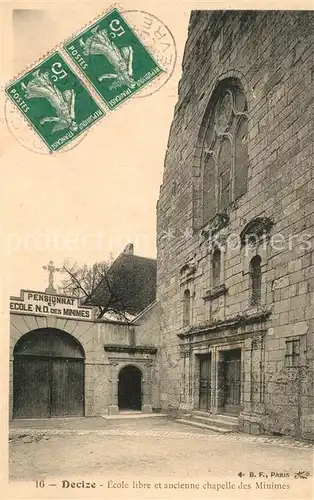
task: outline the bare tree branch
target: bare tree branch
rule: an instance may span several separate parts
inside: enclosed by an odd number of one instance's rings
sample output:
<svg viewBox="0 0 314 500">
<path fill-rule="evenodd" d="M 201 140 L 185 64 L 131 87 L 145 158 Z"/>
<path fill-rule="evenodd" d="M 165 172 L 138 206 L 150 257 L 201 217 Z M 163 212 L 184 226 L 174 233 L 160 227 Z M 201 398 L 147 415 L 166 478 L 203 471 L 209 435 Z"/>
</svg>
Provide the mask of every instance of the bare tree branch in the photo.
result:
<svg viewBox="0 0 314 500">
<path fill-rule="evenodd" d="M 77 263 L 72 264 L 68 261 L 64 261 L 62 268 L 63 272 L 66 277 L 62 280 L 61 292 L 78 298 L 87 305 L 93 305 L 97 310 L 97 319 L 103 318 L 106 313 L 113 313 L 119 320 L 130 321 L 127 315 L 126 305 L 121 290 L 123 290 L 123 284 L 119 275 L 111 264 L 111 262 L 97 262 L 90 266 L 86 264 L 80 265 Z"/>
</svg>

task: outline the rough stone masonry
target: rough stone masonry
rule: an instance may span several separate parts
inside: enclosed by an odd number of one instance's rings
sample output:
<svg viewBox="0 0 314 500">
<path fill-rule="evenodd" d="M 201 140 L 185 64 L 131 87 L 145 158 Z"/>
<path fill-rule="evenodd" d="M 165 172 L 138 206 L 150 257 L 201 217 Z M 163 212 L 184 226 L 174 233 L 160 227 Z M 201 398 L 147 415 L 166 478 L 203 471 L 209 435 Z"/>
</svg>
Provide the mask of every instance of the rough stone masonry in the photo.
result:
<svg viewBox="0 0 314 500">
<path fill-rule="evenodd" d="M 283 11 L 192 11 L 183 61 L 183 72 L 179 87 L 179 95 L 170 132 L 158 207 L 158 300 L 161 306 L 161 405 L 164 410 L 203 411 L 211 415 L 231 415 L 238 418 L 241 429 L 250 433 L 269 433 L 313 438 L 313 423 L 314 235 L 313 107 L 314 87 L 314 51 L 313 12 Z"/>
</svg>

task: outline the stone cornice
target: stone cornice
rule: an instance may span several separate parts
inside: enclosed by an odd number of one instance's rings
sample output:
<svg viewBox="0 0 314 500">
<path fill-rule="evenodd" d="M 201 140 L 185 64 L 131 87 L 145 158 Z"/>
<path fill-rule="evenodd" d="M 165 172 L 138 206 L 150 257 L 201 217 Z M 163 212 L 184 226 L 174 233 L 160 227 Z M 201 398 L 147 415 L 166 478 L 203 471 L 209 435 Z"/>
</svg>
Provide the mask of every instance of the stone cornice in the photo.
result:
<svg viewBox="0 0 314 500">
<path fill-rule="evenodd" d="M 208 322 L 203 324 L 191 327 L 189 329 L 179 333 L 176 335 L 181 339 L 182 339 L 196 335 L 202 334 L 206 332 L 215 332 L 227 329 L 235 329 L 239 327 L 248 325 L 256 323 L 261 323 L 267 320 L 271 314 L 271 310 L 265 310 L 249 315 L 245 314 L 236 316 L 232 318 L 225 320 L 221 320 Z"/>
<path fill-rule="evenodd" d="M 106 344 L 108 345 L 104 345 L 104 350 L 107 352 L 116 352 L 133 353 L 152 354 L 156 354 L 157 350 L 157 348 L 150 346 L 134 346 L 126 345 Z"/>
</svg>

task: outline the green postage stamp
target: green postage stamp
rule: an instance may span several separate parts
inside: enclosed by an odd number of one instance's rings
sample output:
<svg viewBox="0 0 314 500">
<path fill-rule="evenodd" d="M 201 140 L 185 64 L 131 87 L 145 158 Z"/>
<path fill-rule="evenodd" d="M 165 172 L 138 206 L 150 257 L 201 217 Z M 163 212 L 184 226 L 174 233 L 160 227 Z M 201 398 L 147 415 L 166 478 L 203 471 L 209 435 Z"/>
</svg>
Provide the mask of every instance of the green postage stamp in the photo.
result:
<svg viewBox="0 0 314 500">
<path fill-rule="evenodd" d="M 71 69 L 59 52 L 55 52 L 12 84 L 6 88 L 6 93 L 23 114 L 51 151 L 57 151 L 73 140 L 97 121 L 102 118 L 105 114 L 95 101 L 86 87 L 78 77 Z"/>
<path fill-rule="evenodd" d="M 70 41 L 64 45 L 64 49 L 88 79 L 111 111 L 128 99 L 151 81 L 164 72 L 116 8 L 107 14 Z"/>
</svg>

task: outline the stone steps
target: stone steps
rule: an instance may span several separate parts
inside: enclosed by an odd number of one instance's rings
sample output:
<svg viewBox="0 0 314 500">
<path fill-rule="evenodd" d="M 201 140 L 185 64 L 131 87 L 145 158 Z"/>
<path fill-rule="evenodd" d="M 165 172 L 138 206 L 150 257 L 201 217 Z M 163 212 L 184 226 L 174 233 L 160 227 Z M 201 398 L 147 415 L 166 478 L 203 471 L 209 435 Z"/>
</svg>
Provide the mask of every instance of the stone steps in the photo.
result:
<svg viewBox="0 0 314 500">
<path fill-rule="evenodd" d="M 213 425 L 205 424 L 191 420 L 192 419 L 177 419 L 176 421 L 182 424 L 184 424 L 192 426 L 201 428 L 205 430 L 210 430 L 216 432 L 224 433 L 228 433 L 232 432 L 231 430 L 222 428 L 223 427 L 217 427 Z"/>
<path fill-rule="evenodd" d="M 205 412 L 199 411 L 194 411 L 184 418 L 177 419 L 178 422 L 191 425 L 218 432 L 226 433 L 227 432 L 238 432 L 239 429 L 238 424 L 238 418 L 236 417 L 224 415 L 211 415 Z"/>
</svg>

